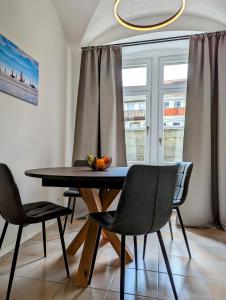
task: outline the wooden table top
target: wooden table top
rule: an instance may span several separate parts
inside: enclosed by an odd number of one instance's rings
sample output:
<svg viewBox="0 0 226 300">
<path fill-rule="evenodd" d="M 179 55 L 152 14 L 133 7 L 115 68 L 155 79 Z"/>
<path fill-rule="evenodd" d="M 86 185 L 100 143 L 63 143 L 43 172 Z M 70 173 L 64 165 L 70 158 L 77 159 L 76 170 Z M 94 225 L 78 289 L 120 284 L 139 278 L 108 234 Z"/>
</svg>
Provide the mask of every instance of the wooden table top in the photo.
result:
<svg viewBox="0 0 226 300">
<path fill-rule="evenodd" d="M 104 171 L 94 171 L 87 167 L 60 167 L 58 168 L 49 168 L 37 169 L 29 170 L 25 171 L 25 175 L 32 177 L 41 178 L 43 186 L 66 187 L 89 188 L 97 188 L 120 189 L 123 187 L 124 181 L 128 171 L 129 167 L 112 167 Z"/>
</svg>

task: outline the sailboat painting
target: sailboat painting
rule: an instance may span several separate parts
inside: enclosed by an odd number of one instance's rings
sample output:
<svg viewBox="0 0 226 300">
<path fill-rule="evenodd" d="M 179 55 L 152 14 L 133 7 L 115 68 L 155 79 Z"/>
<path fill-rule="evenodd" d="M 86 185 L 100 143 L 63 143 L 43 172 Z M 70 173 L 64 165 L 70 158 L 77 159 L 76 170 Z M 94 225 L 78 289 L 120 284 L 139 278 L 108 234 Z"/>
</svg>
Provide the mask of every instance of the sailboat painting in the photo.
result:
<svg viewBox="0 0 226 300">
<path fill-rule="evenodd" d="M 38 95 L 39 73 L 39 66 L 38 62 L 31 57 L 2 35 L 0 33 L 0 91 L 11 95 L 35 105 L 39 104 L 38 103 Z"/>
</svg>

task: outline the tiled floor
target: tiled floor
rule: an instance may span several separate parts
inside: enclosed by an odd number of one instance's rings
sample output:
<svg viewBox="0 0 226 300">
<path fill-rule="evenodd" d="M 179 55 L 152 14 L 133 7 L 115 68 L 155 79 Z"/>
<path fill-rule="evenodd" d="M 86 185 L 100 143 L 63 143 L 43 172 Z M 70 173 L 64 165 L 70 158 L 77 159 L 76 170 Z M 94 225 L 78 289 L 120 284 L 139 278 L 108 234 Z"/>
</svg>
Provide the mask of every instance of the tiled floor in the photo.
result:
<svg viewBox="0 0 226 300">
<path fill-rule="evenodd" d="M 47 229 L 48 242 L 47 249 L 48 258 L 43 258 L 42 238 L 41 233 L 21 246 L 11 298 L 13 300 L 70 300 L 74 299 L 85 300 L 119 300 L 119 259 L 109 244 L 100 247 L 92 283 L 88 289 L 79 289 L 74 286 L 74 278 L 82 249 L 73 257 L 69 257 L 71 279 L 66 279 L 65 272 L 57 226 L 53 225 Z M 187 229 L 193 259 L 189 260 L 180 228 L 173 227 L 175 241 L 171 241 L 168 225 L 164 227 L 162 232 L 174 276 L 175 284 L 180 300 L 226 300 L 226 233 L 220 230 L 203 230 Z M 148 237 L 146 260 L 142 260 L 143 237 L 139 237 L 139 271 L 135 271 L 133 262 L 127 266 L 125 287 L 126 293 L 125 300 L 174 299 L 161 252 L 155 234 Z M 0 300 L 5 299 L 5 293 L 7 285 L 12 255 L 11 253 L 0 258 Z M 74 221 L 74 224 L 68 226 L 65 236 L 67 246 L 81 226 L 83 221 Z M 128 237 L 127 242 L 129 248 L 133 249 L 132 239 Z"/>
</svg>

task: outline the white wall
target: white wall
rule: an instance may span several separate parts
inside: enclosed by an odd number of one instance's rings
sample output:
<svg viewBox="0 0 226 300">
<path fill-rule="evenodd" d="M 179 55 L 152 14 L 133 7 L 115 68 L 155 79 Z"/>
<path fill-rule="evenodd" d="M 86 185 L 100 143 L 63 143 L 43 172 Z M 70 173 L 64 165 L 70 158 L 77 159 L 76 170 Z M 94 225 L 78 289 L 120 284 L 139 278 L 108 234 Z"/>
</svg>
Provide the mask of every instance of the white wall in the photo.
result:
<svg viewBox="0 0 226 300">
<path fill-rule="evenodd" d="M 41 180 L 29 178 L 23 174 L 26 169 L 64 165 L 66 161 L 66 112 L 67 106 L 71 101 L 71 70 L 69 67 L 71 64 L 71 54 L 68 46 L 56 12 L 51 0 L 0 0 L 0 26 L 2 34 L 39 62 L 40 72 L 39 83 L 39 101 L 38 106 L 35 106 L 11 96 L 0 92 L 0 162 L 7 163 L 12 170 L 19 187 L 23 203 L 43 200 L 52 201 L 57 201 L 62 198 L 62 190 L 53 188 L 42 188 L 41 184 Z M 10 226 L 3 247 L 3 253 L 13 247 L 16 233 L 16 226 Z M 40 225 L 26 227 L 22 239 L 26 239 L 35 233 L 40 230 Z M 0 218 L 0 233 L 3 226 L 3 220 Z"/>
<path fill-rule="evenodd" d="M 74 136 L 75 119 L 76 115 L 77 99 L 79 80 L 80 72 L 81 52 L 81 48 L 80 45 L 74 45 L 71 49 L 72 55 L 71 70 L 72 78 L 71 85 L 72 83 L 71 89 L 72 97 L 70 98 L 71 102 L 68 102 L 67 111 L 67 159 L 67 165 L 71 166 L 72 160 Z"/>
</svg>

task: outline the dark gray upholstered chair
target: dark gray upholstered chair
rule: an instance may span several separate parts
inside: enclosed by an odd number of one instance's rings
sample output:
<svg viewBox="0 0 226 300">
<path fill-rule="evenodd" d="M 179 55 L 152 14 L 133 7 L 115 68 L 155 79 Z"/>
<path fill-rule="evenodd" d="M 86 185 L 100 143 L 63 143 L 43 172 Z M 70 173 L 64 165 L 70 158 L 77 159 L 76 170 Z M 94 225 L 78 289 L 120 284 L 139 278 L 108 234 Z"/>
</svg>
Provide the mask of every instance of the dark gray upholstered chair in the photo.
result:
<svg viewBox="0 0 226 300">
<path fill-rule="evenodd" d="M 189 256 L 191 259 L 191 254 L 186 233 L 183 222 L 180 212 L 179 208 L 185 201 L 187 196 L 189 185 L 191 175 L 193 167 L 193 163 L 191 162 L 180 162 L 178 165 L 178 171 L 176 185 L 173 202 L 173 209 L 175 209 L 177 213 L 180 223 L 182 231 L 186 245 Z M 145 235 L 144 238 L 143 259 L 145 256 L 147 238 L 147 235 Z M 173 235 L 171 222 L 169 219 L 169 223 L 171 235 L 172 241 L 173 239 Z"/>
<path fill-rule="evenodd" d="M 17 238 L 14 253 L 11 269 L 6 299 L 7 300 L 9 299 L 13 281 L 16 265 L 22 232 L 24 227 L 32 224 L 38 223 L 42 223 L 43 233 L 44 256 L 46 257 L 46 242 L 45 221 L 51 220 L 57 218 L 60 236 L 63 253 L 67 276 L 69 277 L 69 272 L 66 253 L 62 227 L 60 217 L 71 214 L 71 210 L 67 208 L 60 206 L 50 202 L 41 202 L 31 203 L 23 205 L 22 204 L 18 188 L 15 182 L 12 174 L 8 166 L 4 164 L 0 164 L 0 214 L 5 221 L 5 223 L 0 240 L 0 251 L 7 230 L 8 224 L 13 224 L 19 226 Z"/>
<path fill-rule="evenodd" d="M 91 269 L 89 280 L 89 283 L 91 283 L 92 276 L 96 258 L 99 241 L 102 228 L 121 235 L 121 267 L 120 290 L 120 299 L 124 300 L 124 287 L 125 265 L 125 240 L 126 236 L 133 236 L 135 243 L 135 256 L 137 256 L 137 236 L 140 235 L 157 232 L 158 237 L 165 261 L 172 288 L 176 299 L 178 299 L 171 270 L 160 230 L 169 220 L 172 213 L 173 201 L 172 201 L 175 189 L 176 178 L 178 166 L 153 166 L 137 165 L 131 167 L 128 172 L 118 205 L 117 210 L 112 212 L 107 212 L 93 213 L 89 215 L 90 219 L 98 224 L 99 228 L 95 248 Z"/>
<path fill-rule="evenodd" d="M 66 190 L 65 191 L 63 195 L 64 197 L 68 197 L 69 199 L 68 203 L 68 207 L 69 209 L 71 207 L 71 203 L 73 200 L 72 207 L 71 222 L 72 224 L 75 210 L 76 199 L 77 197 L 81 197 L 79 192 L 77 188 L 70 188 Z M 82 167 L 87 166 L 87 164 L 86 160 L 75 160 L 73 164 L 73 167 Z M 69 215 L 66 215 L 63 229 L 63 233 L 65 233 L 68 216 Z"/>
</svg>

